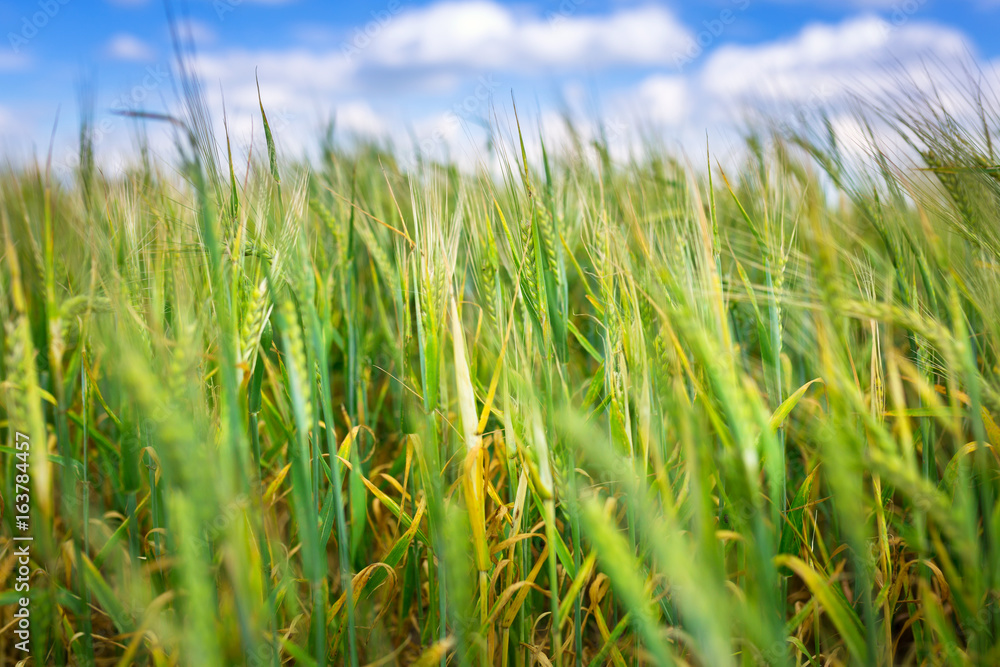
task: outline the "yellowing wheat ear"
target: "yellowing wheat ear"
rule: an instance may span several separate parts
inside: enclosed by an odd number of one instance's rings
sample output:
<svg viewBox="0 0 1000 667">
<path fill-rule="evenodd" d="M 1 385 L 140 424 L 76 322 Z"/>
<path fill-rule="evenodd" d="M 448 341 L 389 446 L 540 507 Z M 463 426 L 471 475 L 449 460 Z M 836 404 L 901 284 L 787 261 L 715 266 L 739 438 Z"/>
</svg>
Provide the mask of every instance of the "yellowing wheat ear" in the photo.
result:
<svg viewBox="0 0 1000 667">
<path fill-rule="evenodd" d="M 454 297 L 450 297 L 448 305 L 452 336 L 458 407 L 466 450 L 463 468 L 462 489 L 471 527 L 476 568 L 478 572 L 480 620 L 485 627 L 489 606 L 489 576 L 492 566 L 486 532 L 485 511 L 485 452 L 482 446 L 482 437 L 478 432 L 478 419 L 476 415 L 475 396 L 468 366 L 463 328 Z"/>
</svg>

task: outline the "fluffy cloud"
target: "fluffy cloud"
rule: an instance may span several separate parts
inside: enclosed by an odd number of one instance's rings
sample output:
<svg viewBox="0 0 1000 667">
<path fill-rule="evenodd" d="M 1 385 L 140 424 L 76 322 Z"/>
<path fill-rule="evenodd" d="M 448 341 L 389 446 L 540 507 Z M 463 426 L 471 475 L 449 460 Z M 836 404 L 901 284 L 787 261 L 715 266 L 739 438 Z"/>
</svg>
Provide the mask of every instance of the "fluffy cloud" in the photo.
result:
<svg viewBox="0 0 1000 667">
<path fill-rule="evenodd" d="M 646 79 L 639 85 L 637 90 L 638 112 L 645 115 L 648 120 L 661 124 L 676 126 L 686 121 L 690 103 L 690 93 L 687 81 L 682 76 L 672 76 L 654 75 Z"/>
<path fill-rule="evenodd" d="M 876 17 L 868 16 L 846 21 L 837 25 L 814 24 L 806 27 L 794 38 L 777 43 L 749 46 L 724 45 L 710 55 L 699 75 L 699 85 L 714 99 L 727 99 L 755 97 L 793 102 L 830 102 L 849 88 L 877 94 L 897 88 L 901 77 L 912 77 L 917 84 L 926 79 L 923 69 L 942 68 L 967 59 L 969 48 L 962 34 L 953 29 L 934 24 L 911 22 L 897 27 Z"/>
<path fill-rule="evenodd" d="M 251 79 L 255 67 L 260 65 L 261 80 L 276 71 L 276 83 L 296 87 L 303 84 L 322 92 L 357 92 L 377 85 L 429 90 L 446 88 L 468 73 L 499 72 L 530 74 L 555 70 L 590 71 L 615 67 L 643 66 L 672 67 L 679 55 L 692 45 L 692 35 L 665 9 L 652 6 L 622 9 L 605 16 L 554 15 L 551 19 L 520 13 L 490 0 L 469 0 L 440 2 L 416 9 L 405 9 L 395 0 L 365 25 L 357 27 L 332 49 L 297 49 L 281 51 L 230 50 L 204 54 L 200 60 L 206 78 Z"/>
<path fill-rule="evenodd" d="M 331 98 L 348 92 L 353 86 L 354 67 L 338 53 L 319 54 L 299 49 L 284 51 L 250 51 L 241 49 L 199 57 L 197 70 L 204 80 L 217 85 L 220 81 L 228 101 L 238 107 L 245 106 L 253 107 L 257 105 L 256 71 L 269 103 L 279 105 L 301 105 L 319 97 Z"/>
<path fill-rule="evenodd" d="M 634 145 L 638 129 L 650 124 L 664 132 L 661 136 L 692 155 L 704 151 L 705 133 L 708 129 L 713 148 L 739 151 L 741 144 L 739 127 L 752 118 L 790 118 L 792 110 L 827 109 L 848 153 L 865 150 L 866 142 L 855 112 L 858 100 L 876 103 L 898 95 L 931 95 L 952 114 L 973 118 L 972 81 L 981 81 L 987 90 L 1000 91 L 1000 58 L 987 62 L 978 61 L 962 33 L 950 27 L 914 20 L 897 25 L 864 15 L 835 24 L 812 24 L 788 39 L 753 45 L 724 44 L 707 54 L 699 67 L 677 73 L 652 73 L 608 98 L 603 110 L 605 119 L 625 119 L 630 141 Z M 895 135 L 886 132 L 882 139 L 892 144 Z"/>
<path fill-rule="evenodd" d="M 371 136 L 378 136 L 384 134 L 387 130 L 386 124 L 367 102 L 359 100 L 351 100 L 337 106 L 335 119 L 337 128 L 350 133 Z"/>
<path fill-rule="evenodd" d="M 607 16 L 554 15 L 548 19 L 516 13 L 512 9 L 488 0 L 471 0 L 459 2 L 440 2 L 390 18 L 359 54 L 364 65 L 397 68 L 443 67 L 533 71 L 539 68 L 600 68 L 619 65 L 667 65 L 692 44 L 692 35 L 667 10 L 655 6 L 621 9 Z M 357 33 L 351 45 L 357 46 Z"/>
</svg>

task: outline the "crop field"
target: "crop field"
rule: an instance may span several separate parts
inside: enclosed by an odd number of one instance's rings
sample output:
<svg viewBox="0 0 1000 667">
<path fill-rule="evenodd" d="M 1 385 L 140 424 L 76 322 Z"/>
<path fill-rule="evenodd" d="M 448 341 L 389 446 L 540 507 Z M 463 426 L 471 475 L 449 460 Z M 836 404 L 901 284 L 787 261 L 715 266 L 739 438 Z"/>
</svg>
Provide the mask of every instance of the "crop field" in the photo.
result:
<svg viewBox="0 0 1000 667">
<path fill-rule="evenodd" d="M 2 345 L 0 591 L 0 663 L 16 664 L 15 642 L 28 641 L 31 665 L 555 665 L 1000 665 L 1000 137 L 1000 120 L 981 90 L 972 119 L 951 114 L 931 96 L 903 95 L 860 111 L 867 137 L 845 141 L 821 113 L 749 133 L 737 164 L 656 148 L 617 159 L 610 141 L 576 134 L 558 149 L 509 102 L 494 113 L 493 170 L 424 159 L 404 168 L 391 146 L 319 140 L 319 161 L 297 161 L 276 151 L 263 91 L 259 120 L 267 130 L 247 163 L 212 127 L 195 92 L 177 116 L 132 119 L 176 128 L 177 160 L 166 164 L 137 149 L 132 167 L 114 176 L 101 171 L 82 127 L 79 169 L 69 178 L 55 178 L 44 160 L 0 172 L 0 312 Z"/>
</svg>

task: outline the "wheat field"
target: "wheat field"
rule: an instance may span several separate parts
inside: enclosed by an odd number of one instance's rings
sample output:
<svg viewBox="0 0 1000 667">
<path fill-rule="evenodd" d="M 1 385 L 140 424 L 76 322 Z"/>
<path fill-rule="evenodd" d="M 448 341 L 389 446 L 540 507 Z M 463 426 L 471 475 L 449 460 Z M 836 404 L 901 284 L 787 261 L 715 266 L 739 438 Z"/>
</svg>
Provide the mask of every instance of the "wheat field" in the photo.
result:
<svg viewBox="0 0 1000 667">
<path fill-rule="evenodd" d="M 424 159 L 404 169 L 391 146 L 320 141 L 321 160 L 309 163 L 277 153 L 263 94 L 260 112 L 268 136 L 248 164 L 234 163 L 228 137 L 215 137 L 196 94 L 175 118 L 133 118 L 176 127 L 179 155 L 168 165 L 139 154 L 124 174 L 104 174 L 82 128 L 79 169 L 68 179 L 55 178 L 44 161 L 0 172 L 2 328 L 0 657 L 16 664 L 21 536 L 30 532 L 31 665 L 681 665 L 1000 665 L 1000 164 L 995 147 L 1000 119 L 980 98 L 978 118 L 954 117 L 930 98 L 900 97 L 870 111 L 866 145 L 849 151 L 822 114 L 748 135 L 739 165 L 722 167 L 714 154 L 679 156 L 653 145 L 623 161 L 606 140 L 580 138 L 556 150 L 523 116 L 495 117 L 494 170 Z"/>
</svg>

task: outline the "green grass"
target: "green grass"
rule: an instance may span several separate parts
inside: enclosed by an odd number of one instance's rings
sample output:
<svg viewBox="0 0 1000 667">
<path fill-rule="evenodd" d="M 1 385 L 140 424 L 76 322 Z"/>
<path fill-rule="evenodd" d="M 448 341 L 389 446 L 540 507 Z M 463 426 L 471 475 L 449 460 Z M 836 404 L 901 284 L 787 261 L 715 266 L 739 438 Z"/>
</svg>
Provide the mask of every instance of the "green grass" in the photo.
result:
<svg viewBox="0 0 1000 667">
<path fill-rule="evenodd" d="M 325 141 L 318 165 L 278 159 L 262 102 L 267 141 L 247 172 L 217 158 L 197 94 L 190 93 L 177 165 L 140 165 L 119 178 L 104 177 L 88 159 L 70 183 L 53 179 L 42 165 L 0 173 L 3 412 L 0 655 L 16 661 L 12 635 L 15 431 L 31 436 L 32 664 L 127 665 L 317 664 L 678 665 L 998 664 L 1000 657 L 1000 186 L 994 148 L 1000 124 L 991 110 L 966 125 L 928 102 L 881 108 L 865 156 L 845 156 L 824 118 L 748 139 L 745 164 L 724 171 L 711 156 L 701 170 L 658 150 L 619 162 L 603 142 L 527 158 L 524 119 L 495 143 L 500 173 L 470 172 L 427 160 L 404 172 L 392 150 L 367 143 L 344 149 Z M 908 141 L 919 163 L 908 165 L 877 149 L 891 135 Z"/>
</svg>

